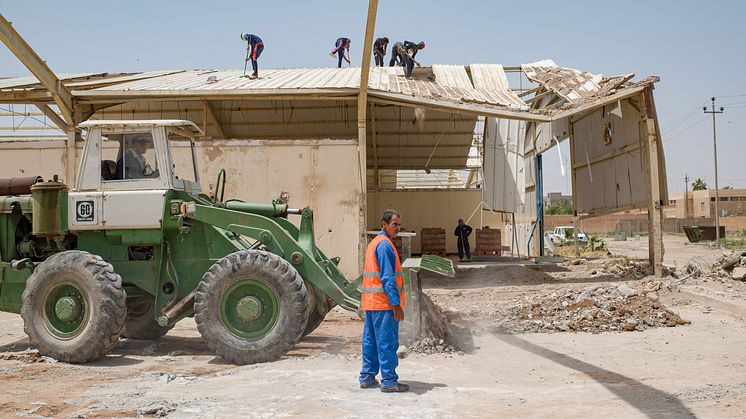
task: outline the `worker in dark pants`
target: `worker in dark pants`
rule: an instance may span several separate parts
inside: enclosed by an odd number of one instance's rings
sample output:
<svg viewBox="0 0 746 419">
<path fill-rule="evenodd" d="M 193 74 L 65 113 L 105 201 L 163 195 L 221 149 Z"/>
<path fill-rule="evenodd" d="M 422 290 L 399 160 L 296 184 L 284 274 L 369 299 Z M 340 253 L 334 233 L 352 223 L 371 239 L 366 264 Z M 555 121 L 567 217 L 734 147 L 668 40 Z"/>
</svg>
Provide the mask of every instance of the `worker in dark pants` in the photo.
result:
<svg viewBox="0 0 746 419">
<path fill-rule="evenodd" d="M 471 259 L 470 246 L 468 238 L 472 232 L 472 229 L 469 225 L 465 224 L 463 219 L 459 219 L 458 224 L 453 235 L 457 236 L 457 244 L 459 259 L 461 261 L 470 261 Z M 464 260 L 464 254 L 465 253 L 466 257 Z"/>
<path fill-rule="evenodd" d="M 350 64 L 349 54 L 349 50 L 351 41 L 347 38 L 338 38 L 335 43 L 335 48 L 331 51 L 330 55 L 338 54 L 338 68 L 342 68 L 342 61 L 343 59 Z"/>
<path fill-rule="evenodd" d="M 247 51 L 251 50 L 247 56 L 246 60 L 251 62 L 253 73 L 249 78 L 252 79 L 258 79 L 258 59 L 264 49 L 264 45 L 262 41 L 258 36 L 251 34 L 245 33 L 241 33 L 241 39 L 247 42 Z"/>
<path fill-rule="evenodd" d="M 418 51 L 424 49 L 426 44 L 422 41 L 416 44 L 414 42 L 408 41 L 404 41 L 403 46 L 412 59 L 414 61 Z"/>
<path fill-rule="evenodd" d="M 374 43 L 373 50 L 375 61 L 376 67 L 384 67 L 384 59 L 386 54 L 386 50 L 389 42 L 389 40 L 386 36 L 381 38 L 377 38 Z"/>
<path fill-rule="evenodd" d="M 397 42 L 392 46 L 391 53 L 391 58 L 389 64 L 390 67 L 397 66 L 401 66 L 405 67 L 405 74 L 407 77 L 411 77 L 412 70 L 414 66 L 414 61 L 407 53 L 402 42 Z"/>
</svg>

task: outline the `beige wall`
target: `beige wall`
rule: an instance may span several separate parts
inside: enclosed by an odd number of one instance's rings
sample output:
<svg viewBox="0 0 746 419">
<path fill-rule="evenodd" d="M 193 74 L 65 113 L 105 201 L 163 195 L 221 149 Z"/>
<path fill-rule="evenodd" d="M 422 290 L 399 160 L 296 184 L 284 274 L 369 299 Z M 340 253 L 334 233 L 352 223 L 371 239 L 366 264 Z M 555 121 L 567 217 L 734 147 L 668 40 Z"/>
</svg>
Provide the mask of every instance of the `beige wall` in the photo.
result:
<svg viewBox="0 0 746 419">
<path fill-rule="evenodd" d="M 357 277 L 358 203 L 361 188 L 357 165 L 357 146 L 355 140 L 298 140 L 294 141 L 214 141 L 197 144 L 202 190 L 208 192 L 213 186 L 219 170 L 225 168 L 227 175 L 226 199 L 236 198 L 257 202 L 269 202 L 283 191 L 289 192 L 291 207 L 311 206 L 314 211 L 314 225 L 317 245 L 329 256 L 341 256 L 341 270 L 349 277 Z M 55 174 L 64 175 L 64 140 L 56 141 L 32 141 L 0 142 L 0 177 L 40 175 L 47 179 Z M 178 166 L 186 164 L 192 160 L 187 146 L 176 145 L 173 149 L 174 163 Z M 291 221 L 299 223 L 299 216 L 290 216 Z"/>
<path fill-rule="evenodd" d="M 446 232 L 446 252 L 451 253 L 457 253 L 456 237 L 452 234 L 459 218 L 467 219 L 479 204 L 481 197 L 481 191 L 477 190 L 454 191 L 412 191 L 368 192 L 368 227 L 380 229 L 380 215 L 386 209 L 390 208 L 395 209 L 402 214 L 402 227 L 408 231 L 415 231 L 417 235 L 412 244 L 412 253 L 420 253 L 420 229 L 431 227 L 444 228 Z M 481 212 L 482 225 L 500 229 L 504 229 L 501 214 L 485 211 Z M 480 212 L 477 210 L 469 223 L 475 230 L 480 227 Z M 475 247 L 476 231 L 471 242 L 473 250 Z"/>
</svg>

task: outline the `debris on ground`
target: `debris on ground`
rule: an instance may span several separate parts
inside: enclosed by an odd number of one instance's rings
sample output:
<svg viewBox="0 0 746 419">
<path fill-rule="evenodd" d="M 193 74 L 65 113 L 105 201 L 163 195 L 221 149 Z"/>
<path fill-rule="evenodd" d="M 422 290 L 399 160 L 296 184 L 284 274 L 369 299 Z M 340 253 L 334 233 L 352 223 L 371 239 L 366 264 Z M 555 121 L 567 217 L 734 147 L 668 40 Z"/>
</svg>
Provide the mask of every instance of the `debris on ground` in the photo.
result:
<svg viewBox="0 0 746 419">
<path fill-rule="evenodd" d="M 54 363 L 58 362 L 54 359 L 46 356 L 41 355 L 38 350 L 34 349 L 26 349 L 28 350 L 17 352 L 6 352 L 0 353 L 0 360 L 13 360 L 22 362 L 27 363 Z"/>
<path fill-rule="evenodd" d="M 139 408 L 137 412 L 139 416 L 143 416 L 164 417 L 170 413 L 176 410 L 176 405 L 168 402 L 163 401 L 154 403 L 146 407 Z"/>
<path fill-rule="evenodd" d="M 440 354 L 454 354 L 463 355 L 463 352 L 454 346 L 442 339 L 430 338 L 423 338 L 416 342 L 412 347 L 407 349 L 409 351 L 425 355 Z"/>
<path fill-rule="evenodd" d="M 654 280 L 638 281 L 632 285 L 624 283 L 589 286 L 581 289 L 571 289 L 526 297 L 524 301 L 513 307 L 504 319 L 498 324 L 498 328 L 511 333 L 544 333 L 577 331 L 596 333 L 608 331 L 640 331 L 655 327 L 672 327 L 690 323 L 662 305 L 657 292 L 663 288 L 671 288 L 675 286 L 670 279 Z"/>
<path fill-rule="evenodd" d="M 746 251 L 721 255 L 714 263 L 709 264 L 704 261 L 693 261 L 688 264 L 684 271 L 686 278 L 696 278 L 703 276 L 708 279 L 720 280 L 724 282 L 726 278 L 742 281 L 746 281 Z"/>
</svg>

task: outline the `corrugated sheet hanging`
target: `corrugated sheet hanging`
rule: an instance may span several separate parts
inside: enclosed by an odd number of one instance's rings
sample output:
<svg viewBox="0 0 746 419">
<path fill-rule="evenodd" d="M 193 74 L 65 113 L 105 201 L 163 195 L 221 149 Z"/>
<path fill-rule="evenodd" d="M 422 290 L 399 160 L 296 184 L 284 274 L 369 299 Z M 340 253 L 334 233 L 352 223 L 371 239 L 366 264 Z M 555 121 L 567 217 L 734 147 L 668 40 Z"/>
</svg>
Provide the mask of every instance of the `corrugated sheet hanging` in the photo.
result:
<svg viewBox="0 0 746 419">
<path fill-rule="evenodd" d="M 522 100 L 510 89 L 508 81 L 502 65 L 498 64 L 471 64 L 470 67 L 472 80 L 476 89 L 489 97 L 496 102 L 515 109 L 528 110 L 527 104 Z"/>
</svg>

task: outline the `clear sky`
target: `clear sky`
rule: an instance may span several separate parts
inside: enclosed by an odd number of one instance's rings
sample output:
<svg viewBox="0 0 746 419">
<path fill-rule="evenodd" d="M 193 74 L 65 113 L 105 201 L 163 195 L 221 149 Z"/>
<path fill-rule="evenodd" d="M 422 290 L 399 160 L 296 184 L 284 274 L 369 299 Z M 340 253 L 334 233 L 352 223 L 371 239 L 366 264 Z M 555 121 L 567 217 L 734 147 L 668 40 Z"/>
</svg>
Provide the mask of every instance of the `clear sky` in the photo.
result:
<svg viewBox="0 0 746 419">
<path fill-rule="evenodd" d="M 714 96 L 726 110 L 717 120 L 720 186 L 746 187 L 746 169 L 744 148 L 746 124 L 746 1 L 536 1 L 530 2 L 470 1 L 380 0 L 375 36 L 387 35 L 391 40 L 425 41 L 428 47 L 417 56 L 422 65 L 439 64 L 499 63 L 510 66 L 550 58 L 560 65 L 606 75 L 634 72 L 639 79 L 652 74 L 662 77 L 655 92 L 667 162 L 670 191 L 683 191 L 685 173 L 692 178 L 701 177 L 714 188 L 712 125 L 700 109 Z M 335 39 L 341 36 L 352 38 L 352 64 L 359 66 L 368 0 L 268 1 L 137 1 L 113 2 L 91 1 L 0 1 L 0 11 L 55 72 L 121 72 L 205 68 L 242 68 L 245 51 L 238 34 L 249 31 L 262 37 L 266 46 L 259 65 L 265 68 L 334 66 L 337 62 L 328 56 Z M 554 149 L 545 154 L 545 191 L 568 191 L 569 180 L 560 174 L 558 153 Z M 0 77 L 29 74 L 23 65 L 5 48 L 0 48 Z M 567 147 L 564 143 L 563 158 L 567 158 Z"/>
</svg>

